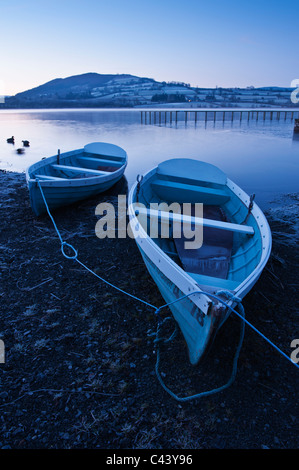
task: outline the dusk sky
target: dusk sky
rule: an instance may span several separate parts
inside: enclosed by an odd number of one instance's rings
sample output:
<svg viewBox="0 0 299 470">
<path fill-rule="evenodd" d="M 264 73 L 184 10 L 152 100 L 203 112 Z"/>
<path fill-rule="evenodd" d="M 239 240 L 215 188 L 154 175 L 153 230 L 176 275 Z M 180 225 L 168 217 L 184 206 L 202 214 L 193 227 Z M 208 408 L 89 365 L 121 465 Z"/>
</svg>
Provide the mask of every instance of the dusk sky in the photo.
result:
<svg viewBox="0 0 299 470">
<path fill-rule="evenodd" d="M 13 94 L 35 87 L 53 79 L 90 72 L 109 74 L 126 73 L 162 81 L 181 81 L 202 87 L 290 86 L 291 81 L 299 77 L 298 33 L 299 27 L 299 1 L 276 1 L 252 0 L 248 1 L 156 0 L 13 0 L 5 1 L 1 0 L 1 59 L 0 94 Z"/>
</svg>

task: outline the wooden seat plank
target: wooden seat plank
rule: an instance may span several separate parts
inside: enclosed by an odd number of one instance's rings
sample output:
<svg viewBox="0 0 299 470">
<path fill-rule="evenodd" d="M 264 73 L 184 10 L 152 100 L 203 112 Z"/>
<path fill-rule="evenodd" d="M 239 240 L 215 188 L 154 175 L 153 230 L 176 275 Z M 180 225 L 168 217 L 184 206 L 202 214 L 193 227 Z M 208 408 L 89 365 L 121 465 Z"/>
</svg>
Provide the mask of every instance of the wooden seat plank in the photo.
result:
<svg viewBox="0 0 299 470">
<path fill-rule="evenodd" d="M 87 173 L 96 175 L 101 176 L 110 174 L 110 172 L 95 170 L 82 167 L 77 167 L 65 165 L 55 164 L 51 164 L 52 168 L 56 170 L 64 170 L 82 173 Z"/>
<path fill-rule="evenodd" d="M 167 221 L 179 223 L 186 223 L 205 226 L 225 230 L 229 230 L 235 232 L 251 235 L 254 235 L 254 228 L 250 226 L 237 224 L 204 218 L 198 218 L 182 214 L 162 211 L 140 207 L 136 207 L 136 215 L 142 214 L 151 217 L 156 217 L 162 220 Z"/>
<path fill-rule="evenodd" d="M 66 179 L 66 178 L 50 176 L 50 175 L 37 174 L 33 175 L 37 178 L 38 178 L 46 180 L 52 180 L 54 181 Z"/>
</svg>

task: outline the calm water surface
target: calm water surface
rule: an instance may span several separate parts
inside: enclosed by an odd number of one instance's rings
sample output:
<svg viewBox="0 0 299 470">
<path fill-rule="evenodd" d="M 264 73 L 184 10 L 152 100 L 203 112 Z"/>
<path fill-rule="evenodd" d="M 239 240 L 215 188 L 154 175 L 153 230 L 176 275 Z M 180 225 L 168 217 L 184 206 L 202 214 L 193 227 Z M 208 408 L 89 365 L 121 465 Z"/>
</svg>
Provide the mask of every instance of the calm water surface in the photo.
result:
<svg viewBox="0 0 299 470">
<path fill-rule="evenodd" d="M 0 115 L 0 169 L 23 172 L 27 166 L 45 157 L 55 155 L 58 149 L 64 152 L 83 147 L 87 143 L 97 141 L 109 142 L 121 146 L 127 151 L 129 161 L 126 173 L 129 188 L 139 174 L 145 173 L 165 159 L 187 157 L 206 161 L 218 166 L 233 180 L 247 192 L 256 194 L 256 202 L 263 208 L 282 194 L 299 192 L 299 141 L 293 138 L 293 122 L 289 118 L 277 120 L 243 120 L 207 122 L 199 121 L 195 124 L 192 119 L 185 125 L 184 119 L 176 124 L 149 125 L 141 124 L 139 110 L 39 110 L 5 111 L 1 110 Z M 30 146 L 23 155 L 18 155 L 15 150 L 22 146 L 22 140 L 30 140 Z M 5 139 L 15 136 L 15 145 L 8 144 Z"/>
</svg>

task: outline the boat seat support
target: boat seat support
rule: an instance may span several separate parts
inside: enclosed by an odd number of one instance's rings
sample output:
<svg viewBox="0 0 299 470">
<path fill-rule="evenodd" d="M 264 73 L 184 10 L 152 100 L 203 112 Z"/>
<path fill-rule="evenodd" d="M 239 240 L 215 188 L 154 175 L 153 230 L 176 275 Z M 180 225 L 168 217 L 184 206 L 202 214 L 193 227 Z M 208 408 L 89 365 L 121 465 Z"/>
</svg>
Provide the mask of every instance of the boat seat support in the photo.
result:
<svg viewBox="0 0 299 470">
<path fill-rule="evenodd" d="M 142 214 L 148 217 L 153 217 L 158 218 L 163 221 L 166 221 L 180 223 L 186 223 L 205 226 L 209 227 L 241 233 L 250 235 L 254 235 L 254 228 L 250 226 L 242 225 L 231 223 L 215 220 L 203 218 L 198 218 L 181 214 L 150 209 L 141 207 L 137 207 L 135 211 L 136 215 Z"/>
<path fill-rule="evenodd" d="M 79 161 L 86 162 L 94 163 L 100 165 L 120 167 L 123 165 L 123 162 L 113 160 L 109 160 L 100 158 L 91 157 L 81 156 L 77 157 L 77 158 Z"/>
<path fill-rule="evenodd" d="M 230 197 L 224 189 L 218 188 L 211 188 L 203 186 L 187 184 L 188 183 L 181 183 L 176 181 L 158 180 L 151 183 L 153 189 L 160 199 L 165 200 L 177 200 L 180 202 L 189 202 L 193 199 L 206 204 L 210 204 L 221 205 L 229 201 Z"/>
<path fill-rule="evenodd" d="M 111 174 L 110 172 L 95 170 L 87 168 L 81 167 L 76 167 L 64 165 L 52 164 L 52 168 L 56 170 L 64 170 L 81 173 L 87 173 L 96 175 L 100 176 Z"/>
</svg>

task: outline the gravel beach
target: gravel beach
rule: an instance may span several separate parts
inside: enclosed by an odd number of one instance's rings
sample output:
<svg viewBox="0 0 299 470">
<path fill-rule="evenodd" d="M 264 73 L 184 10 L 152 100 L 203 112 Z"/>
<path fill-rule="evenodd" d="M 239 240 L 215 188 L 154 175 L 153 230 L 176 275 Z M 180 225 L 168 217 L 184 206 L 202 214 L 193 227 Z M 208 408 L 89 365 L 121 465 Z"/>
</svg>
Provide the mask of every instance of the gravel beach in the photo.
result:
<svg viewBox="0 0 299 470">
<path fill-rule="evenodd" d="M 162 388 L 155 374 L 156 350 L 153 338 L 147 332 L 156 330 L 157 320 L 150 309 L 106 285 L 74 261 L 65 259 L 61 253 L 59 240 L 48 215 L 36 218 L 31 209 L 24 175 L 0 171 L 0 212 L 1 216 L 0 245 L 1 284 L 0 289 L 0 338 L 5 346 L 5 362 L 0 364 L 0 449 L 298 449 L 298 369 L 276 351 L 255 332 L 246 326 L 235 382 L 224 391 L 207 397 L 182 403 L 175 400 Z M 299 197 L 295 194 L 284 197 L 266 213 L 273 235 L 272 254 L 261 278 L 243 302 L 247 319 L 290 357 L 292 351 L 291 342 L 298 337 L 298 245 Z M 76 247 L 81 262 L 113 284 L 157 306 L 165 303 L 144 265 L 134 239 L 98 239 L 95 234 L 95 206 L 101 202 L 117 203 L 117 193 L 123 194 L 127 182 L 123 179 L 108 193 L 56 211 L 53 215 L 64 240 Z M 240 319 L 231 315 L 218 334 L 209 354 L 201 364 L 195 367 L 190 365 L 185 344 L 180 332 L 171 343 L 162 345 L 160 370 L 167 386 L 181 398 L 221 386 L 228 381 L 239 337 Z M 165 336 L 169 336 L 174 328 L 173 320 L 165 325 Z"/>
</svg>

